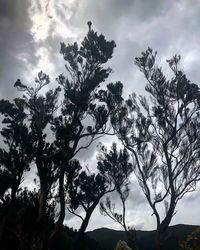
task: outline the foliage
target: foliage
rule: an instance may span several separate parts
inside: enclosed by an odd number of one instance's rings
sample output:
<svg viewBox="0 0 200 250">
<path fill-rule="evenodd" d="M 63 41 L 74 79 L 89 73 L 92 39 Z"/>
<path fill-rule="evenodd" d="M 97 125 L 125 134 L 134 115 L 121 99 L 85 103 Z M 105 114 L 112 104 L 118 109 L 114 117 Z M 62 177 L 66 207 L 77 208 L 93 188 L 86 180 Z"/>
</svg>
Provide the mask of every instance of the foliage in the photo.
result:
<svg viewBox="0 0 200 250">
<path fill-rule="evenodd" d="M 7 197 L 6 201 L 0 206 L 0 223 L 1 227 L 4 226 L 3 231 L 1 237 L 2 237 L 0 243 L 1 248 L 5 247 L 5 249 L 31 249 L 32 237 L 34 233 L 37 228 L 37 214 L 39 202 L 38 198 L 38 194 L 35 190 L 31 192 L 26 188 L 19 191 L 15 201 L 15 205 L 13 206 L 10 205 L 10 197 Z M 47 224 L 48 230 L 53 224 L 55 213 L 55 204 L 51 204 L 46 207 Z"/>
<path fill-rule="evenodd" d="M 67 76 L 59 75 L 55 87 L 50 89 L 50 79 L 48 75 L 41 71 L 35 81 L 32 85 L 22 83 L 20 79 L 17 80 L 14 87 L 23 94 L 12 101 L 4 100 L 0 101 L 0 112 L 4 117 L 3 124 L 5 125 L 1 132 L 5 146 L 0 151 L 0 179 L 3 179 L 0 185 L 0 197 L 2 205 L 9 200 L 11 208 L 14 204 L 13 201 L 18 199 L 20 189 L 25 171 L 37 169 L 38 180 L 32 180 L 37 186 L 38 202 L 37 211 L 35 219 L 36 226 L 31 239 L 32 245 L 29 249 L 45 249 L 50 246 L 57 233 L 61 230 L 65 216 L 65 203 L 68 198 L 68 193 L 69 189 L 64 188 L 66 178 L 67 182 L 72 183 L 70 172 L 74 158 L 79 151 L 87 148 L 91 145 L 93 141 L 105 134 L 112 134 L 110 123 L 110 117 L 112 117 L 117 107 L 122 100 L 122 85 L 120 82 L 108 84 L 107 88 L 100 89 L 100 85 L 106 80 L 111 72 L 111 68 L 104 66 L 112 56 L 115 45 L 114 41 L 107 41 L 103 35 L 98 35 L 91 27 L 91 23 L 89 23 L 89 30 L 87 34 L 80 45 L 76 43 L 65 45 L 65 43 L 61 43 L 61 53 L 66 63 Z M 78 174 L 80 179 L 86 184 L 94 183 L 95 193 L 102 187 L 103 178 L 99 175 L 95 176 L 89 176 L 84 172 Z M 60 205 L 56 215 L 53 219 L 57 220 L 50 236 L 48 234 L 48 206 L 54 205 L 55 201 Z M 89 186 L 83 186 L 79 180 L 82 191 L 80 195 L 84 202 L 90 202 L 86 195 L 88 191 Z M 2 224 L 2 231 L 8 218 L 4 216 L 5 223 Z M 98 191 L 102 194 L 102 189 Z"/>
<path fill-rule="evenodd" d="M 190 234 L 185 241 L 181 241 L 179 245 L 182 250 L 199 250 L 200 248 L 200 227 L 196 227 L 198 228 Z"/>
<path fill-rule="evenodd" d="M 81 171 L 80 174 L 77 174 L 76 170 L 80 171 L 81 167 L 78 161 L 70 162 L 74 165 L 70 168 L 75 170 L 72 175 L 75 177 L 67 179 L 68 187 L 67 185 L 70 200 L 69 201 L 69 211 L 78 216 L 82 221 L 79 231 L 84 232 L 88 224 L 89 219 L 100 200 L 103 196 L 116 190 L 118 191 L 122 189 L 123 186 L 127 186 L 128 182 L 128 178 L 132 170 L 132 165 L 129 161 L 129 156 L 126 149 L 117 151 L 117 147 L 115 142 L 109 152 L 104 146 L 100 145 L 100 150 L 98 158 L 97 166 L 98 172 L 94 174 L 85 171 Z M 81 206 L 85 212 L 85 216 L 84 218 L 75 212 Z M 69 180 L 71 179 L 71 183 Z M 69 171 L 66 172 L 69 173 Z"/>
<path fill-rule="evenodd" d="M 4 147 L 0 149 L 0 172 L 1 184 L 0 190 L 1 196 L 1 200 L 4 201 L 4 197 L 5 191 L 11 188 L 12 200 L 16 199 L 16 193 L 22 181 L 22 177 L 25 171 L 28 171 L 33 157 L 32 148 L 33 150 L 33 139 L 32 135 L 24 121 L 26 117 L 25 108 L 24 102 L 18 98 L 15 98 L 13 104 L 7 100 L 0 100 L 0 112 L 4 117 L 2 122 L 6 126 L 2 128 L 1 132 L 2 140 L 3 138 Z"/>
<path fill-rule="evenodd" d="M 149 95 L 149 99 L 143 96 L 138 97 L 134 94 L 130 95 L 113 118 L 113 126 L 124 146 L 133 154 L 135 165 L 134 172 L 150 206 L 156 218 L 159 242 L 165 237 L 167 228 L 170 223 L 178 201 L 188 192 L 196 190 L 196 184 L 200 179 L 199 159 L 200 151 L 200 137 L 198 132 L 200 125 L 200 91 L 198 85 L 190 82 L 179 68 L 180 56 L 175 56 L 167 62 L 174 76 L 169 81 L 164 75 L 161 68 L 156 65 L 156 54 L 149 48 L 147 51 L 142 53 L 141 57 L 136 58 L 135 62 L 147 80 L 146 91 Z M 165 208 L 165 215 L 162 220 L 157 205 L 162 203 Z"/>
<path fill-rule="evenodd" d="M 107 198 L 106 203 L 101 202 L 101 211 L 122 225 L 127 233 L 130 231 L 125 222 L 126 202 L 130 192 L 129 181 L 130 173 L 134 172 L 152 210 L 157 222 L 157 237 L 159 245 L 166 236 L 167 229 L 175 212 L 176 204 L 188 192 L 195 191 L 197 183 L 200 179 L 200 171 L 199 166 L 200 160 L 200 90 L 198 86 L 187 79 L 183 71 L 179 69 L 180 56 L 175 56 L 167 61 L 173 75 L 171 79 L 167 79 L 156 63 L 156 54 L 150 48 L 139 57 L 135 61 L 147 81 L 146 89 L 149 98 L 132 94 L 125 102 L 122 97 L 123 86 L 121 82 L 110 83 L 106 86 L 102 86 L 112 72 L 111 68 L 107 66 L 116 46 L 114 41 L 107 41 L 102 34 L 98 34 L 92 28 L 92 23 L 88 22 L 89 30 L 81 43 L 66 44 L 62 42 L 60 52 L 64 58 L 67 75 L 61 74 L 57 77 L 53 90 L 50 86 L 50 79 L 48 75 L 41 71 L 32 85 L 22 83 L 19 78 L 13 86 L 21 93 L 20 97 L 11 100 L 0 100 L 0 113 L 3 117 L 1 133 L 0 164 L 0 241 L 9 248 L 14 248 L 10 244 L 10 238 L 19 249 L 43 250 L 56 248 L 55 243 L 62 233 L 65 216 L 66 202 L 69 211 L 78 216 L 82 221 L 79 231 L 75 236 L 68 238 L 69 247 L 76 241 L 87 244 L 87 239 L 83 236 L 93 212 L 103 196 L 116 190 L 122 202 L 122 213 L 118 215 L 111 200 Z M 119 151 L 114 143 L 109 151 L 101 144 L 96 173 L 83 170 L 80 162 L 76 159 L 80 150 L 87 150 L 94 141 L 105 135 L 116 135 L 125 147 Z M 22 184 L 28 171 L 36 169 L 37 173 L 30 181 L 35 184 L 35 191 L 29 191 L 30 187 L 24 189 Z M 163 219 L 158 208 L 158 204 L 164 204 L 166 213 Z M 134 156 L 133 165 L 129 161 L 129 151 Z M 81 207 L 85 212 L 85 217 L 81 216 L 78 211 Z"/>
<path fill-rule="evenodd" d="M 58 196 L 59 194 L 60 210 L 58 220 L 57 219 L 55 230 L 51 236 L 55 235 L 56 233 L 62 225 L 65 217 L 65 189 L 64 191 L 65 174 L 71 161 L 81 149 L 86 149 L 91 145 L 93 141 L 105 134 L 113 134 L 109 132 L 111 128 L 109 124 L 110 118 L 114 113 L 118 105 L 121 101 L 122 87 L 122 83 L 110 84 L 108 85 L 106 90 L 99 89 L 101 83 L 103 83 L 108 77 L 111 72 L 111 68 L 105 68 L 104 64 L 111 58 L 115 45 L 114 41 L 107 41 L 103 35 L 99 35 L 90 28 L 86 36 L 83 40 L 80 46 L 76 43 L 66 45 L 61 42 L 61 53 L 66 61 L 67 77 L 62 74 L 57 78 L 59 85 L 63 88 L 64 94 L 64 98 L 61 110 L 61 115 L 55 118 L 51 128 L 55 135 L 55 145 L 57 149 L 57 158 L 59 166 L 59 175 L 58 179 L 59 185 Z M 110 100 L 107 98 L 111 98 L 112 102 L 112 106 L 111 107 Z M 68 180 L 70 183 L 69 176 L 68 174 Z"/>
<path fill-rule="evenodd" d="M 130 156 L 129 156 L 128 152 L 125 148 L 118 153 L 116 145 L 114 143 L 109 154 L 108 155 L 105 147 L 102 147 L 101 149 L 104 155 L 104 158 L 101 157 L 101 161 L 98 162 L 98 166 L 101 170 L 103 175 L 106 175 L 108 179 L 111 178 L 114 183 L 116 190 L 120 198 L 122 205 L 122 213 L 120 214 L 116 212 L 115 207 L 115 203 L 111 202 L 110 198 L 106 197 L 106 202 L 100 202 L 100 211 L 104 216 L 108 216 L 113 220 L 121 225 L 124 229 L 126 233 L 128 241 L 135 247 L 135 239 L 136 237 L 134 231 L 127 227 L 125 218 L 126 216 L 126 201 L 129 195 L 130 190 L 129 185 L 130 184 L 129 179 L 130 175 L 133 171 L 133 165 L 129 161 Z"/>
</svg>

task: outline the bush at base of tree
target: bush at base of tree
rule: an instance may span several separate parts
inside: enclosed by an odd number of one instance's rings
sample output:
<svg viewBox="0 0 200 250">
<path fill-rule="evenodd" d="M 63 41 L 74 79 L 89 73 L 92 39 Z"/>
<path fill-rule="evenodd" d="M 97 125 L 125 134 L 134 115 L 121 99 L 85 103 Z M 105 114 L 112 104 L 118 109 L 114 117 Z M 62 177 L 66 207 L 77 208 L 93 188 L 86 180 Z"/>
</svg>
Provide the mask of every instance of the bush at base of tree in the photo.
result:
<svg viewBox="0 0 200 250">
<path fill-rule="evenodd" d="M 181 241 L 179 245 L 180 245 L 180 249 L 183 250 L 200 250 L 200 227 L 198 227 L 195 231 L 190 234 L 185 241 Z"/>
</svg>

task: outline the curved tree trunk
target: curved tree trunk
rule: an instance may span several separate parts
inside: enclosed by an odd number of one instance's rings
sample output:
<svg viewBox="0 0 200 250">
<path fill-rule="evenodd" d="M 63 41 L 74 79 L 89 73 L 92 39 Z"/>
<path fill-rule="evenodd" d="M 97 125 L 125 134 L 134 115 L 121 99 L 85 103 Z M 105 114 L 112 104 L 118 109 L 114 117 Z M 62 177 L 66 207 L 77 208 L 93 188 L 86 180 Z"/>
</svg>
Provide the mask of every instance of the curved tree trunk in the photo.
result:
<svg viewBox="0 0 200 250">
<path fill-rule="evenodd" d="M 82 222 L 81 226 L 78 232 L 76 243 L 74 246 L 74 250 L 80 250 L 84 241 L 84 234 L 87 228 L 89 221 L 94 210 L 98 204 L 100 199 L 99 197 L 89 208 L 86 212 L 86 215 Z"/>
<path fill-rule="evenodd" d="M 165 218 L 158 227 L 157 229 L 156 238 L 156 248 L 157 250 L 161 250 L 163 247 L 163 245 L 166 239 L 167 230 L 172 219 L 174 213 L 175 207 L 175 200 L 173 197 L 171 200 L 169 209 L 167 214 Z"/>
<path fill-rule="evenodd" d="M 85 232 L 89 222 L 91 216 L 96 206 L 97 205 L 93 206 L 86 212 L 86 215 L 83 221 L 79 230 L 79 234 L 83 234 Z"/>
</svg>

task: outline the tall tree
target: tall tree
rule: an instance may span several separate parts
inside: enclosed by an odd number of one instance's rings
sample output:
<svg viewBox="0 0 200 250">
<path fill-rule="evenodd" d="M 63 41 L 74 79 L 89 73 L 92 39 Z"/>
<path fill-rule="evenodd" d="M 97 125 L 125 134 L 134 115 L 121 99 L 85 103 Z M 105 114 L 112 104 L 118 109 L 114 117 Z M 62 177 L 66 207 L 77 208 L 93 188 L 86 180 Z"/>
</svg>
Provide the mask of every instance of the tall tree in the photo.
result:
<svg viewBox="0 0 200 250">
<path fill-rule="evenodd" d="M 47 245 L 47 233 L 46 218 L 47 200 L 51 193 L 51 189 L 52 185 L 55 180 L 55 173 L 57 169 L 57 166 L 54 161 L 53 158 L 55 154 L 55 147 L 54 143 L 48 142 L 47 138 L 47 130 L 51 123 L 53 122 L 54 114 L 57 109 L 57 103 L 58 95 L 61 89 L 58 87 L 53 90 L 50 89 L 43 94 L 42 92 L 44 87 L 50 83 L 49 76 L 42 72 L 38 72 L 38 76 L 35 80 L 35 87 L 29 87 L 28 85 L 22 84 L 20 80 L 17 81 L 14 86 L 20 91 L 24 93 L 20 100 L 24 105 L 26 109 L 27 121 L 29 125 L 29 130 L 31 131 L 33 139 L 33 145 L 34 161 L 37 169 L 39 180 L 39 199 L 37 221 L 37 227 L 33 236 L 32 249 L 46 249 Z"/>
<path fill-rule="evenodd" d="M 1 155 L 2 165 L 6 157 L 12 160 L 8 165 L 13 167 L 13 171 L 22 170 L 18 179 L 18 172 L 15 172 L 15 176 L 19 185 L 25 169 L 29 167 L 31 160 L 35 163 L 39 180 L 38 205 L 37 221 L 34 235 L 32 241 L 32 249 L 38 249 L 42 250 L 47 248 L 47 240 L 50 243 L 62 226 L 65 216 L 65 188 L 64 190 L 65 173 L 70 162 L 80 150 L 88 148 L 94 140 L 105 134 L 112 134 L 110 123 L 110 117 L 112 117 L 117 107 L 122 102 L 122 85 L 120 82 L 107 84 L 107 88 L 99 89 L 101 83 L 105 81 L 111 72 L 105 65 L 112 56 L 115 45 L 114 41 L 107 41 L 103 35 L 98 35 L 91 27 L 91 22 L 89 22 L 89 31 L 79 47 L 77 43 L 66 45 L 61 42 L 61 53 L 65 59 L 68 76 L 61 75 L 56 79 L 59 86 L 49 90 L 49 85 L 50 81 L 49 76 L 42 72 L 39 72 L 38 76 L 35 80 L 34 87 L 23 83 L 18 79 L 14 86 L 23 93 L 22 97 L 15 99 L 13 104 L 7 101 L 2 101 L 2 108 L 6 107 L 10 114 L 5 113 L 8 111 L 0 111 L 8 116 L 4 121 L 9 124 L 17 112 L 15 122 L 22 122 L 19 124 L 12 123 L 14 132 L 7 131 L 12 127 L 8 125 L 8 129 L 3 129 L 3 133 L 6 132 L 9 139 L 12 150 L 8 152 L 4 150 L 0 151 Z M 60 208 L 58 214 L 58 218 L 50 238 L 48 238 L 46 222 L 47 212 L 47 206 L 50 199 L 57 198 L 51 189 L 56 182 L 58 185 L 58 193 Z M 3 202 L 5 192 L 9 186 L 1 187 L 1 198 Z M 12 133 L 15 133 L 17 142 L 15 146 L 12 141 Z M 15 181 L 10 179 L 13 189 L 20 186 L 14 185 Z M 61 88 L 64 95 L 58 99 Z M 20 133 L 15 131 L 22 129 Z M 13 197 L 17 195 L 15 190 Z M 24 159 L 25 165 L 22 164 Z M 14 166 L 13 162 L 18 165 Z M 62 104 L 58 107 L 58 103 Z"/>
<path fill-rule="evenodd" d="M 171 59 L 167 61 L 173 75 L 171 79 L 167 79 L 164 75 L 161 68 L 156 65 L 156 54 L 149 48 L 147 51 L 142 53 L 141 57 L 136 58 L 135 62 L 147 80 L 147 84 L 145 89 L 149 95 L 149 100 L 145 97 L 132 94 L 121 107 L 113 121 L 113 126 L 122 142 L 125 146 L 133 155 L 136 166 L 134 170 L 139 183 L 156 218 L 157 226 L 157 248 L 161 249 L 162 243 L 166 237 L 167 229 L 175 212 L 175 209 L 178 202 L 186 193 L 194 191 L 197 183 L 200 179 L 200 170 L 199 166 L 200 162 L 200 135 L 199 131 L 200 127 L 200 90 L 198 86 L 187 79 L 183 71 L 179 69 L 180 56 L 175 56 Z M 165 210 L 165 214 L 163 218 L 158 206 L 160 204 L 164 204 Z"/>
</svg>

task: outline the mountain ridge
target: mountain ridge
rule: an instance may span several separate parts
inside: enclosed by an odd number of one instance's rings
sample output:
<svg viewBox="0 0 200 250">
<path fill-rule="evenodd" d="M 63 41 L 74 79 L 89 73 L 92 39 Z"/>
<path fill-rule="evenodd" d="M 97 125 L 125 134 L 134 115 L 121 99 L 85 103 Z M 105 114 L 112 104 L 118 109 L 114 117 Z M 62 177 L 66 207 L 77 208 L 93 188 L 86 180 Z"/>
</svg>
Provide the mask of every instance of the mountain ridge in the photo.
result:
<svg viewBox="0 0 200 250">
<path fill-rule="evenodd" d="M 108 250 L 113 250 L 119 240 L 123 240 L 127 241 L 126 235 L 124 231 L 120 230 L 116 230 L 104 227 L 103 228 L 95 229 L 91 231 L 88 231 L 87 234 L 90 238 L 95 240 L 104 248 Z M 194 231 L 198 226 L 199 225 L 178 224 L 177 225 L 173 225 L 169 227 L 167 239 L 164 249 L 177 250 L 179 246 L 179 242 L 186 239 L 186 237 Z M 139 248 L 139 249 L 144 250 L 154 250 L 155 248 L 155 234 L 156 230 L 136 230 L 136 236 Z"/>
</svg>

